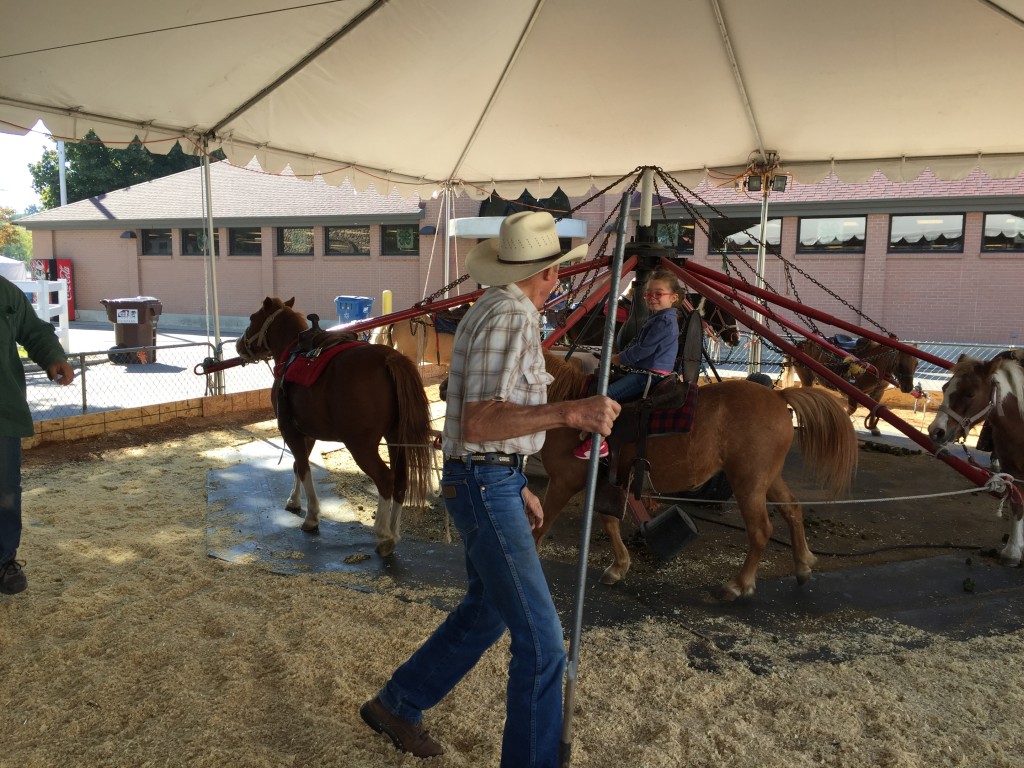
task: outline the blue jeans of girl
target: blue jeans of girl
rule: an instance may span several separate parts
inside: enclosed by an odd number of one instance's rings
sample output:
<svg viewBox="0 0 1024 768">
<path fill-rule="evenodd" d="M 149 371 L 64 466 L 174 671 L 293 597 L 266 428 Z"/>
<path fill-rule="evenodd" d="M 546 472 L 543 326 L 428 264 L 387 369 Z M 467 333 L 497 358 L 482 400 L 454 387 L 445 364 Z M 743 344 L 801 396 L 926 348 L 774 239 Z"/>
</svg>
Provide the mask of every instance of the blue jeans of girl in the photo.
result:
<svg viewBox="0 0 1024 768">
<path fill-rule="evenodd" d="M 501 768 L 557 767 L 562 721 L 562 681 L 566 658 L 562 628 L 538 556 L 520 494 L 527 482 L 520 469 L 491 465 L 475 465 L 449 460 L 445 465 L 442 484 L 447 510 L 460 534 L 464 547 L 468 586 L 464 598 L 420 648 L 396 671 L 380 693 L 381 702 L 395 715 L 411 722 L 421 722 L 423 711 L 437 704 L 508 629 L 511 636 L 511 658 L 506 694 L 506 715 L 502 745 Z M 466 711 L 466 718 L 476 717 L 478 712 Z"/>
<path fill-rule="evenodd" d="M 607 395 L 618 402 L 623 403 L 638 399 L 642 396 L 649 382 L 658 379 L 660 375 L 645 373 L 628 373 L 613 381 L 608 386 Z"/>
<path fill-rule="evenodd" d="M 21 482 L 21 439 L 17 437 L 0 437 L 0 565 L 14 558 L 20 543 L 22 525 L 21 502 L 22 493 Z"/>
</svg>

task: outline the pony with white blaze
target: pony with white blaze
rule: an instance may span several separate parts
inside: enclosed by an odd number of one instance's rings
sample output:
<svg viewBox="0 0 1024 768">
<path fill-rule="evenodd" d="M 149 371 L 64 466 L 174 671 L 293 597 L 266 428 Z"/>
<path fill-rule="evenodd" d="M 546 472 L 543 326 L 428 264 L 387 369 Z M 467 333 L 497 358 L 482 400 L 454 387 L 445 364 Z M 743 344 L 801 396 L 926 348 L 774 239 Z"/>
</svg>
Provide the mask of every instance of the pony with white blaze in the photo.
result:
<svg viewBox="0 0 1024 768">
<path fill-rule="evenodd" d="M 988 361 L 981 361 L 962 354 L 951 372 L 951 378 L 943 387 L 943 401 L 928 429 L 931 439 L 941 445 L 965 437 L 973 426 L 985 419 L 992 428 L 993 454 L 998 455 L 1002 472 L 1011 479 L 1008 498 L 1012 513 L 1009 539 L 1000 553 L 1001 563 L 1011 566 L 1019 566 L 1024 552 L 1024 497 L 1021 490 L 1024 479 L 1024 350 L 1009 350 Z"/>
</svg>

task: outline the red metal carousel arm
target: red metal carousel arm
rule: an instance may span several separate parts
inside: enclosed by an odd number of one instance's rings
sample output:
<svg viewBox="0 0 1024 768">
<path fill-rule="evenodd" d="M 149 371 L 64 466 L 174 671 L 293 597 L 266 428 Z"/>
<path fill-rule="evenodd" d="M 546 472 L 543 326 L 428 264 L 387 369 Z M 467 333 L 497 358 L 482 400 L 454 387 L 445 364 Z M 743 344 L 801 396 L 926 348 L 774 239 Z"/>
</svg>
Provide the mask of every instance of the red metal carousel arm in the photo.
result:
<svg viewBox="0 0 1024 768">
<path fill-rule="evenodd" d="M 554 330 L 542 343 L 543 349 L 548 349 L 564 336 L 566 332 L 570 329 L 589 311 L 607 296 L 610 286 L 610 272 L 595 278 L 595 290 L 567 317 L 564 325 Z M 637 257 L 631 256 L 623 264 L 621 275 L 624 276 L 634 269 L 637 261 Z"/>
<path fill-rule="evenodd" d="M 891 424 L 911 440 L 979 486 L 985 486 L 993 473 L 982 468 L 971 465 L 941 449 L 929 438 L 897 416 L 891 411 L 865 395 L 840 377 L 822 367 L 823 375 L 840 390 L 862 404 L 872 409 L 875 414 Z M 789 342 L 780 338 L 765 326 L 741 310 L 731 307 L 729 311 L 734 314 L 738 313 L 747 327 L 768 339 L 793 358 L 817 370 L 817 365 L 815 361 Z M 714 303 L 726 303 L 722 298 L 710 295 L 716 293 L 713 285 L 692 274 L 688 277 L 694 281 L 687 283 L 696 287 Z M 663 264 L 683 277 L 683 269 L 666 260 Z M 891 341 L 882 336 L 883 343 Z M 808 309 L 800 304 L 801 311 Z"/>
<path fill-rule="evenodd" d="M 710 280 L 753 295 L 790 310 L 830 324 L 914 356 L 919 359 L 945 369 L 951 369 L 955 363 L 922 351 L 893 338 L 859 326 L 803 304 L 766 290 L 758 288 L 736 278 L 729 277 L 707 267 L 688 261 L 683 269 L 701 279 Z"/>
</svg>

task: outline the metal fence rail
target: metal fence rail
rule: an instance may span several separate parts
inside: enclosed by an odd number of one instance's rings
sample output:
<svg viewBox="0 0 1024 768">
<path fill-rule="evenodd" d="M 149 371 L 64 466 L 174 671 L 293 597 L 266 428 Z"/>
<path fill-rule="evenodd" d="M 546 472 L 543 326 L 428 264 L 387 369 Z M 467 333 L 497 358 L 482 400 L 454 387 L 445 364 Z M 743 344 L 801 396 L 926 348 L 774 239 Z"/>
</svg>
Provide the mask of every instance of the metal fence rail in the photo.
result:
<svg viewBox="0 0 1024 768">
<path fill-rule="evenodd" d="M 214 376 L 220 376 L 223 383 L 222 395 L 269 388 L 273 383 L 272 367 L 262 362 L 228 369 L 217 374 L 195 375 L 195 367 L 214 354 L 212 343 L 185 343 L 172 345 L 129 348 L 70 354 L 68 358 L 76 372 L 76 379 L 71 386 L 60 386 L 48 380 L 46 373 L 33 364 L 26 364 L 27 398 L 35 421 L 186 400 L 216 394 L 217 381 Z M 152 361 L 143 364 L 140 359 Z"/>
</svg>

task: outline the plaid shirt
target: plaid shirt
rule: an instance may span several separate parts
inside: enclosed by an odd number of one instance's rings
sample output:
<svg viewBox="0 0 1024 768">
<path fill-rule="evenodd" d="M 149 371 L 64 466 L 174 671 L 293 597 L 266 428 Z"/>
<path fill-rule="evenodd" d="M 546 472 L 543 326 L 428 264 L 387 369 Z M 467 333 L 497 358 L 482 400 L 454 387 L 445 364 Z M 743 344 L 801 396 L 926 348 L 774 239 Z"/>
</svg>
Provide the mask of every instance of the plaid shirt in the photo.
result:
<svg viewBox="0 0 1024 768">
<path fill-rule="evenodd" d="M 545 404 L 547 399 L 547 387 L 553 378 L 546 371 L 540 340 L 540 316 L 538 310 L 514 283 L 504 286 L 491 286 L 473 305 L 459 324 L 453 343 L 447 396 L 446 415 L 442 441 L 444 456 L 460 456 L 468 453 L 495 452 L 534 454 L 542 448 L 545 436 L 544 432 L 507 439 L 472 443 L 462 438 L 462 415 L 465 403 L 493 400 L 528 406 Z"/>
</svg>

